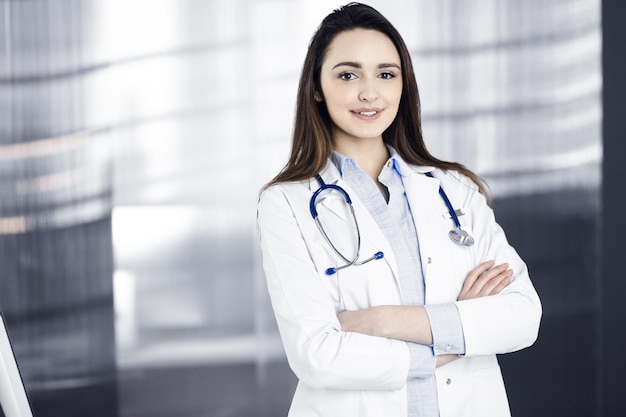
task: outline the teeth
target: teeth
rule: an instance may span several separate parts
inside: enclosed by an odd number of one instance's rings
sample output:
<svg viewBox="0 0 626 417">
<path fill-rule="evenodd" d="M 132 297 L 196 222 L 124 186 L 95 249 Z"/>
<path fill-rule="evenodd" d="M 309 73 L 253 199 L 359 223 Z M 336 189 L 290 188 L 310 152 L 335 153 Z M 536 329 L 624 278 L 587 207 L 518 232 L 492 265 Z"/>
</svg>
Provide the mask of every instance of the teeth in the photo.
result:
<svg viewBox="0 0 626 417">
<path fill-rule="evenodd" d="M 378 112 L 374 111 L 370 111 L 366 112 L 360 112 L 360 114 L 367 116 L 372 116 L 376 114 Z"/>
</svg>

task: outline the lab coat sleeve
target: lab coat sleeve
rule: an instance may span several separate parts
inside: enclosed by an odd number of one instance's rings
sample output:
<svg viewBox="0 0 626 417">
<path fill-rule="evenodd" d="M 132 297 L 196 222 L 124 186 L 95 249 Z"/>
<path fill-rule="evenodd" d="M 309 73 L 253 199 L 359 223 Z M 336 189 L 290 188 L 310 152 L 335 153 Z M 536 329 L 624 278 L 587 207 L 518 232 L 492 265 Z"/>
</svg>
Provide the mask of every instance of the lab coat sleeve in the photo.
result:
<svg viewBox="0 0 626 417">
<path fill-rule="evenodd" d="M 270 297 L 283 343 L 290 366 L 300 381 L 314 388 L 327 389 L 372 390 L 399 390 L 406 384 L 409 364 L 408 348 L 406 342 L 341 331 L 331 290 L 323 280 L 328 278 L 321 267 L 316 266 L 311 252 L 316 249 L 308 246 L 305 230 L 313 224 L 309 213 L 306 219 L 309 192 L 294 192 L 293 187 L 303 187 L 297 184 L 272 186 L 261 194 L 257 214 L 257 225 L 261 246 L 264 268 Z M 286 187 L 292 187 L 291 197 L 286 191 Z"/>
<path fill-rule="evenodd" d="M 473 214 L 472 232 L 477 239 L 474 250 L 477 264 L 487 260 L 495 260 L 496 264 L 507 263 L 514 273 L 511 283 L 502 290 L 500 294 L 456 302 L 462 324 L 466 347 L 465 356 L 472 356 L 513 352 L 531 346 L 537 338 L 542 311 L 540 300 L 531 282 L 527 267 L 515 250 L 509 244 L 503 230 L 496 222 L 494 214 L 484 197 L 466 177 L 457 177 L 461 182 L 460 187 L 470 187 L 474 190 L 469 191 L 467 204 Z"/>
</svg>

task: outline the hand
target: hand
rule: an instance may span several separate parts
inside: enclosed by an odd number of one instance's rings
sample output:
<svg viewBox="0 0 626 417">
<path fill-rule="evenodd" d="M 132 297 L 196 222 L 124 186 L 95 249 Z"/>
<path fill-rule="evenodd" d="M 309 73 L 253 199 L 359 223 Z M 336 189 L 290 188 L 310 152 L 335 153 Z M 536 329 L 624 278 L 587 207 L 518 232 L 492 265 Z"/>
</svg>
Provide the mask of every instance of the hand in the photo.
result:
<svg viewBox="0 0 626 417">
<path fill-rule="evenodd" d="M 506 263 L 494 266 L 495 261 L 487 261 L 480 264 L 469 273 L 466 279 L 462 289 L 458 297 L 459 301 L 497 294 L 509 284 L 513 274 L 512 270 L 508 269 L 508 264 Z"/>
<path fill-rule="evenodd" d="M 372 307 L 370 308 L 353 311 L 344 311 L 338 314 L 338 318 L 341 325 L 341 329 L 346 332 L 353 332 L 377 336 L 381 336 L 382 330 L 377 325 L 383 321 L 380 316 L 385 313 L 383 311 L 384 307 Z"/>
</svg>

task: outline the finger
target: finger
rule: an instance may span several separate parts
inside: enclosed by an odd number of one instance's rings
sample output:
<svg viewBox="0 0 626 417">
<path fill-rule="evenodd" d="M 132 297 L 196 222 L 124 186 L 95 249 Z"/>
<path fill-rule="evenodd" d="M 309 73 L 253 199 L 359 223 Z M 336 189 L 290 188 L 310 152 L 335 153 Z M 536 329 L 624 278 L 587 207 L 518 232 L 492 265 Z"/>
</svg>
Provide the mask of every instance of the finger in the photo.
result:
<svg viewBox="0 0 626 417">
<path fill-rule="evenodd" d="M 495 295 L 501 293 L 502 290 L 511 283 L 512 275 L 513 277 L 513 272 L 512 270 L 508 270 L 504 279 L 493 289 L 489 295 Z"/>
<path fill-rule="evenodd" d="M 493 295 L 498 293 L 505 287 L 510 283 L 510 278 L 512 274 L 512 270 L 508 270 L 494 277 L 490 280 L 481 288 L 480 295 L 481 296 Z"/>
<path fill-rule="evenodd" d="M 492 268 L 487 271 L 483 272 L 473 285 L 472 284 L 471 292 L 481 295 L 487 295 L 483 290 L 483 288 L 492 289 L 492 286 L 498 284 L 489 284 L 495 279 L 499 282 L 498 277 L 507 270 L 508 264 L 505 263 Z"/>
<path fill-rule="evenodd" d="M 491 261 L 486 261 L 480 264 L 471 271 L 468 274 L 464 283 L 463 287 L 463 291 L 468 291 L 472 288 L 474 284 L 483 273 L 491 268 L 496 261 L 490 260 Z"/>
</svg>

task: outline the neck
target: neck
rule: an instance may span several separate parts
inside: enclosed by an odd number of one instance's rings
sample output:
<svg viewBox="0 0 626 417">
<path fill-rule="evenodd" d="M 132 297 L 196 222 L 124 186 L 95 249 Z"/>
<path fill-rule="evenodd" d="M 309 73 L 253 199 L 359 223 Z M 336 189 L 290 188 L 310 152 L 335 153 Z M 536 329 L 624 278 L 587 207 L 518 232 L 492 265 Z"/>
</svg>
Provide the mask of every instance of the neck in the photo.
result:
<svg viewBox="0 0 626 417">
<path fill-rule="evenodd" d="M 338 141 L 335 147 L 336 151 L 355 160 L 359 167 L 367 173 L 374 181 L 378 183 L 378 177 L 384 165 L 390 156 L 387 148 L 381 138 L 378 140 L 364 140 L 357 142 L 352 142 Z"/>
</svg>

